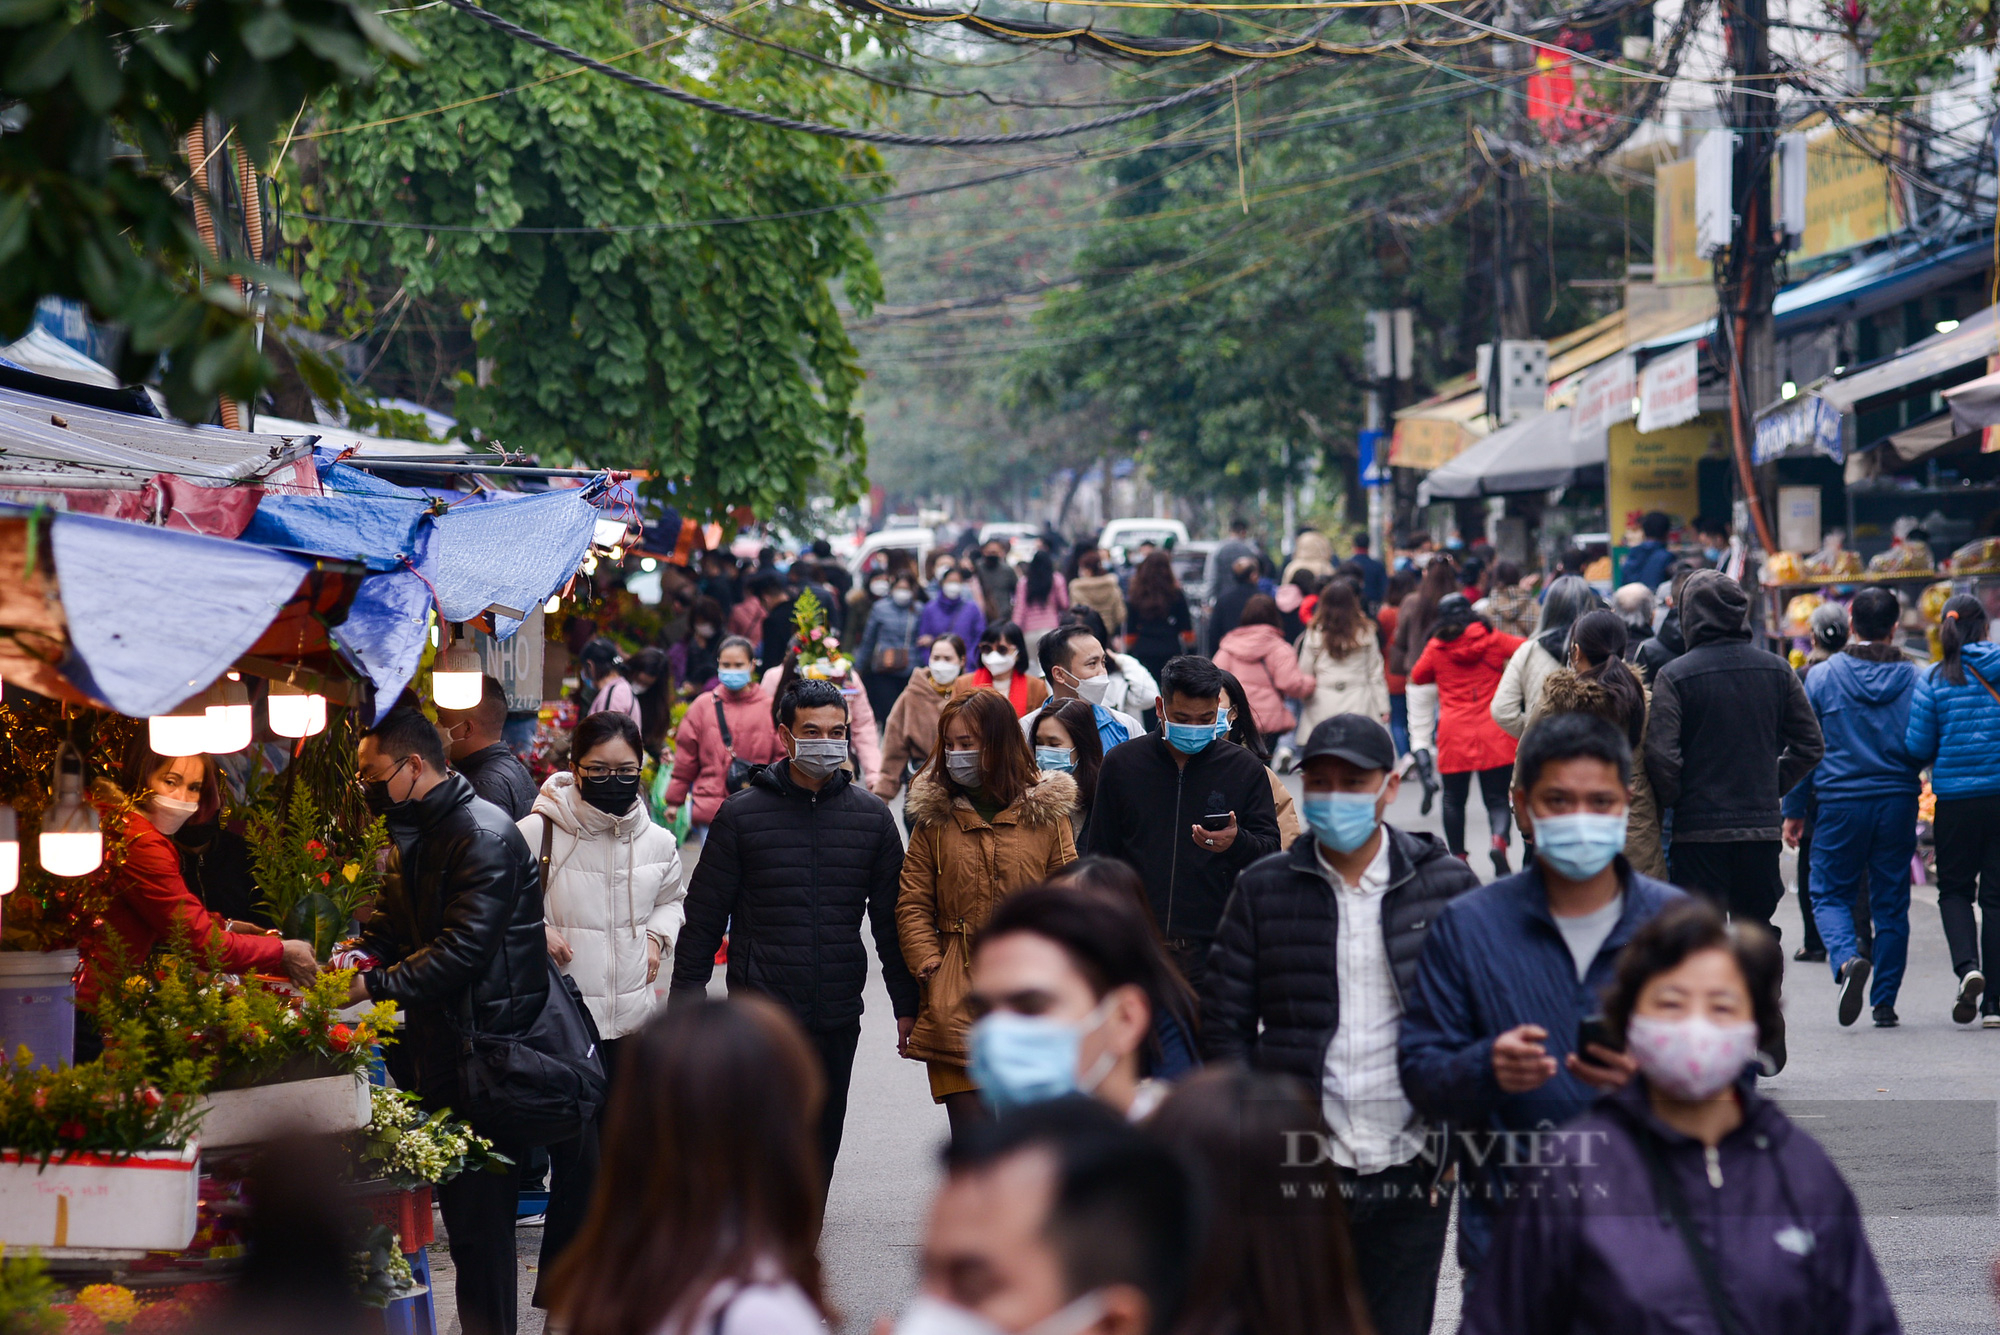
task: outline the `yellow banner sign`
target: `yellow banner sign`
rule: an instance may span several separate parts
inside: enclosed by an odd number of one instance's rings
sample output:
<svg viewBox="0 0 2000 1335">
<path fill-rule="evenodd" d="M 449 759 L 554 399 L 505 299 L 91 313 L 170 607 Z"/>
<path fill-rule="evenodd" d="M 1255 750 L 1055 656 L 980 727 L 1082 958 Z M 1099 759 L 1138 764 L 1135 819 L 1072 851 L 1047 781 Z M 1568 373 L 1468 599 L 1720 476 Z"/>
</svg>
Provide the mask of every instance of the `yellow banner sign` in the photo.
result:
<svg viewBox="0 0 2000 1335">
<path fill-rule="evenodd" d="M 1607 512 L 1614 543 L 1627 530 L 1637 531 L 1641 515 L 1657 509 L 1669 515 L 1676 527 L 1683 527 L 1696 516 L 1699 508 L 1698 463 L 1701 458 L 1722 453 L 1726 419 L 1718 414 L 1705 414 L 1681 425 L 1641 435 L 1631 420 L 1610 425 L 1607 444 Z"/>
<path fill-rule="evenodd" d="M 1435 469 L 1461 453 L 1479 438 L 1464 425 L 1456 420 L 1412 416 L 1396 421 L 1391 444 L 1390 462 L 1393 466 L 1427 470 Z"/>
<path fill-rule="evenodd" d="M 1826 125 L 1810 132 L 1807 142 L 1807 225 L 1794 259 L 1809 259 L 1845 250 L 1890 234 L 1902 225 L 1891 169 L 1871 152 L 1842 135 L 1836 127 Z M 1879 153 L 1886 156 L 1893 147 L 1893 133 L 1886 125 L 1863 131 Z"/>
<path fill-rule="evenodd" d="M 1697 253 L 1696 202 L 1696 171 L 1694 158 L 1690 157 L 1674 162 L 1662 164 L 1657 168 L 1654 228 L 1655 284 L 1712 282 L 1712 267 Z"/>
</svg>

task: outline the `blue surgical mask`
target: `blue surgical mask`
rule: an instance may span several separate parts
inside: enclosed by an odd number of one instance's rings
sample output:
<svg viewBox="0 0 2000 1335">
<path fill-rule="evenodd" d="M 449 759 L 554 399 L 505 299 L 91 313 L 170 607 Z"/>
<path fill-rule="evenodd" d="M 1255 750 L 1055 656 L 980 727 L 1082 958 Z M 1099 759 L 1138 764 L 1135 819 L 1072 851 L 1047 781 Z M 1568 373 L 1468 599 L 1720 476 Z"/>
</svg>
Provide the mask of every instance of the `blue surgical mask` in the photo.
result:
<svg viewBox="0 0 2000 1335">
<path fill-rule="evenodd" d="M 1214 736 L 1218 741 L 1226 739 L 1230 730 L 1230 722 L 1228 713 L 1225 709 L 1219 711 L 1213 730 Z"/>
<path fill-rule="evenodd" d="M 1379 787 L 1375 792 L 1357 793 L 1351 792 L 1305 793 L 1301 805 L 1301 815 L 1319 842 L 1341 853 L 1351 852 L 1361 847 L 1372 837 L 1379 823 L 1376 806 L 1383 790 Z"/>
<path fill-rule="evenodd" d="M 1037 768 L 1044 771 L 1071 772 L 1075 771 L 1075 754 L 1073 748 L 1038 747 L 1034 748 Z"/>
<path fill-rule="evenodd" d="M 750 669 L 721 669 L 718 673 L 719 680 L 725 689 L 732 691 L 740 691 L 746 688 L 751 681 L 752 673 Z"/>
<path fill-rule="evenodd" d="M 1104 1068 L 1081 1080 L 1077 1071 L 1082 1039 L 1104 1022 L 1102 1004 L 1080 1023 L 997 1010 L 972 1025 L 969 1035 L 969 1074 L 979 1087 L 984 1102 L 997 1114 L 1022 1106 L 1093 1090 L 1116 1061 L 1098 1063 Z"/>
<path fill-rule="evenodd" d="M 1627 840 L 1628 812 L 1613 814 L 1579 813 L 1550 816 L 1534 816 L 1532 824 L 1536 855 L 1552 870 L 1569 880 L 1582 881 L 1597 875 L 1623 851 Z"/>
<path fill-rule="evenodd" d="M 1183 724 L 1165 721 L 1163 727 L 1165 738 L 1172 747 L 1190 756 L 1198 754 L 1209 746 L 1218 735 L 1214 724 Z"/>
</svg>

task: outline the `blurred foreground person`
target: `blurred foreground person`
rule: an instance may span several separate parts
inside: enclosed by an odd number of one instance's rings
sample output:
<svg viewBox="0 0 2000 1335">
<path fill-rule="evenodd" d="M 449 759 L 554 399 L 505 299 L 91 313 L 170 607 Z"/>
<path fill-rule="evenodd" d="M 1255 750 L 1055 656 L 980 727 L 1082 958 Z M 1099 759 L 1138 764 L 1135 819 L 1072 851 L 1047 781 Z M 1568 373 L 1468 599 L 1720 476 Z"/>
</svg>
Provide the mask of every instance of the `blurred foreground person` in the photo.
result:
<svg viewBox="0 0 2000 1335">
<path fill-rule="evenodd" d="M 1603 1019 L 1636 1061 L 1638 1075 L 1538 1150 L 1549 1167 L 1520 1174 L 1521 1190 L 1497 1228 L 1492 1256 L 1465 1298 L 1465 1335 L 1565 1335 L 1570 1332 L 1724 1332 L 1736 1335 L 1886 1335 L 1901 1329 L 1851 1192 L 1823 1148 L 1755 1088 L 1752 1062 L 1774 1037 L 1783 961 L 1775 939 L 1756 925 L 1729 926 L 1711 903 L 1683 898 L 1636 933 L 1620 958 Z"/>
<path fill-rule="evenodd" d="M 607 1114 L 602 1183 L 579 1237 L 550 1275 L 553 1320 L 569 1335 L 821 1335 L 828 1317 L 817 1250 L 821 1216 L 821 1167 L 815 1145 L 824 1090 L 819 1061 L 793 1019 L 774 1004 L 754 998 L 679 1003 L 630 1040 Z"/>
<path fill-rule="evenodd" d="M 895 1335 L 1168 1335 L 1176 1326 L 1196 1252 L 1199 1225 L 1192 1186 L 1177 1157 L 1092 1100 L 1072 1097 L 1029 1106 L 958 1137 L 945 1153 L 946 1178 L 933 1204 L 922 1247 L 921 1288 L 894 1327 Z"/>
<path fill-rule="evenodd" d="M 244 1264 L 229 1287 L 227 1303 L 208 1321 L 183 1328 L 227 1331 L 234 1335 L 358 1335 L 381 1328 L 381 1313 L 366 1310 L 356 1298 L 349 1270 L 353 1255 L 363 1242 L 352 1224 L 351 1209 L 343 1199 L 344 1153 L 335 1138 L 288 1137 L 266 1145 L 256 1157 L 249 1182 Z M 4 1327 L 26 1333 L 32 1326 Z"/>
</svg>

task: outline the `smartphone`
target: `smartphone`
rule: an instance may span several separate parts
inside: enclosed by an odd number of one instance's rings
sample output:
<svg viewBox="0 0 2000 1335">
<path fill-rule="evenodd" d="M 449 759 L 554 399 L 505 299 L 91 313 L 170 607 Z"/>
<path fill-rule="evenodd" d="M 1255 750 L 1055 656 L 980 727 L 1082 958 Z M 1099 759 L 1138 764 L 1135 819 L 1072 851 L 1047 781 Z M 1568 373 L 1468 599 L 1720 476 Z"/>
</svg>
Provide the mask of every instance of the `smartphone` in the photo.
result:
<svg viewBox="0 0 2000 1335">
<path fill-rule="evenodd" d="M 1579 1022 L 1576 1053 L 1580 1061 L 1592 1061 L 1587 1045 L 1594 1044 L 1609 1050 L 1623 1052 L 1625 1044 L 1614 1036 L 1607 1020 L 1602 1014 L 1588 1016 Z"/>
<path fill-rule="evenodd" d="M 1218 832 L 1228 828 L 1233 818 L 1233 813 L 1227 811 L 1219 813 L 1211 813 L 1202 816 L 1198 822 L 1205 831 Z"/>
</svg>

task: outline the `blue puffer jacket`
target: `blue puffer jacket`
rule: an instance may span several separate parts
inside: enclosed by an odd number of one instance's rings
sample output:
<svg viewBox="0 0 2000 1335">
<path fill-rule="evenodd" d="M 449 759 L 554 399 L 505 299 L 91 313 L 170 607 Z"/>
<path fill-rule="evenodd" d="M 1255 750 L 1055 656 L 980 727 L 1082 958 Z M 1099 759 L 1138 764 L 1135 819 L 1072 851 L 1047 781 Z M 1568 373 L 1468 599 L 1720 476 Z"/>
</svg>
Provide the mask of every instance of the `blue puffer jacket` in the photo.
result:
<svg viewBox="0 0 2000 1335">
<path fill-rule="evenodd" d="M 1813 797 L 1821 803 L 1864 800 L 1880 796 L 1916 794 L 1920 788 L 1920 762 L 1908 754 L 1906 738 L 1918 676 L 1915 666 L 1904 660 L 1872 661 L 1841 652 L 1811 670 L 1805 677 L 1804 690 L 1822 729 L 1826 750 L 1817 765 L 1783 800 L 1783 814 L 1788 818 L 1804 818 Z"/>
<path fill-rule="evenodd" d="M 1967 672 L 1964 686 L 1951 685 L 1935 666 L 1921 676 L 1912 705 L 1905 741 L 1906 750 L 1917 763 L 1931 763 L 1933 791 L 1942 799 L 2000 794 L 2000 704 Z M 1964 646 L 1962 662 L 2000 689 L 2000 643 L 1981 641 Z"/>
</svg>

